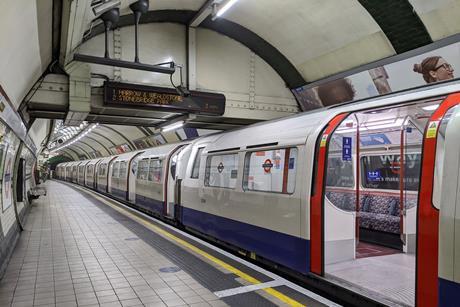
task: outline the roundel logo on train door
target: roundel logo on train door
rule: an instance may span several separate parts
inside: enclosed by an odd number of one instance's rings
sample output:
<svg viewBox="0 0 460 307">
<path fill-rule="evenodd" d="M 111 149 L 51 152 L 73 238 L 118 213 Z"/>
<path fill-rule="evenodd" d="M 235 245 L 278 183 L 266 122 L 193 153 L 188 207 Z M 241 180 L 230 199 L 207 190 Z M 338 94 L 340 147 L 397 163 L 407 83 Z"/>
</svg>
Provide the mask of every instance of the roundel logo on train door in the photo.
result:
<svg viewBox="0 0 460 307">
<path fill-rule="evenodd" d="M 222 162 L 221 161 L 217 167 L 218 172 L 221 173 L 222 173 L 223 169 L 224 171 L 224 166 Z"/>
<path fill-rule="evenodd" d="M 273 164 L 271 160 L 270 159 L 266 159 L 262 165 L 263 168 L 265 173 L 270 173 L 271 169 L 273 166 Z"/>
</svg>

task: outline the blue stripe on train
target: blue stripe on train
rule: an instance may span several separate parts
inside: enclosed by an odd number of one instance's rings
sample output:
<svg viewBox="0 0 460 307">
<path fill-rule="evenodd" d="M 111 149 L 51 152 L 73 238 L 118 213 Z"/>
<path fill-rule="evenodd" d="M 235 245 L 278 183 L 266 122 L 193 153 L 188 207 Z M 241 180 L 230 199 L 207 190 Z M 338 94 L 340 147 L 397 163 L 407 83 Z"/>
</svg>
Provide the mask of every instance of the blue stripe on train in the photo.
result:
<svg viewBox="0 0 460 307">
<path fill-rule="evenodd" d="M 136 199 L 135 204 L 145 209 L 150 211 L 155 212 L 161 215 L 163 214 L 163 210 L 164 202 L 153 199 L 139 194 L 136 194 Z"/>
<path fill-rule="evenodd" d="M 182 207 L 182 223 L 201 232 L 249 251 L 254 252 L 258 255 L 297 271 L 306 273 L 309 268 L 309 240 L 307 240 L 271 230 L 207 213 L 189 208 Z"/>
<path fill-rule="evenodd" d="M 98 184 L 97 186 L 97 190 L 102 192 L 105 193 L 107 192 L 107 186 L 102 184 Z"/>
<path fill-rule="evenodd" d="M 123 200 L 127 200 L 126 199 L 127 192 L 126 191 L 115 188 L 112 187 L 111 190 L 111 194 L 116 197 Z"/>
<path fill-rule="evenodd" d="M 439 306 L 442 307 L 451 307 L 458 306 L 458 305 L 460 301 L 460 284 L 458 283 L 441 278 L 438 279 L 439 285 Z"/>
</svg>

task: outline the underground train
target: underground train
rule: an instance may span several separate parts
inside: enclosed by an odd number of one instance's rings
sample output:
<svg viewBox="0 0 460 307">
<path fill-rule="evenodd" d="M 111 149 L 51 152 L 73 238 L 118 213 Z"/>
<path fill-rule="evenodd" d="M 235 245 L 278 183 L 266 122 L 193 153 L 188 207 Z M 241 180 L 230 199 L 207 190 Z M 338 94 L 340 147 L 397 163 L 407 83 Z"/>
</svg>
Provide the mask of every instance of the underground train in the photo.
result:
<svg viewBox="0 0 460 307">
<path fill-rule="evenodd" d="M 116 198 L 147 213 L 172 222 L 209 239 L 234 248 L 251 258 L 303 276 L 318 277 L 323 281 L 370 297 L 376 301 L 391 305 L 418 306 L 454 306 L 460 299 L 460 241 L 456 239 L 460 234 L 460 83 L 452 82 L 300 114 L 187 141 L 92 160 L 62 163 L 56 169 L 57 178 L 75 183 Z"/>
</svg>

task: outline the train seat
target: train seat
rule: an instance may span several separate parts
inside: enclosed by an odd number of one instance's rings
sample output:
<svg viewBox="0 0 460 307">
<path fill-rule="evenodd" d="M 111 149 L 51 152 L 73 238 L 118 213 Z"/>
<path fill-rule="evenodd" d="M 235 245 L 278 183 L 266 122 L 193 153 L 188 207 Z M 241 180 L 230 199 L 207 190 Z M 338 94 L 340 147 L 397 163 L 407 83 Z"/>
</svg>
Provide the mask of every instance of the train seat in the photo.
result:
<svg viewBox="0 0 460 307">
<path fill-rule="evenodd" d="M 394 196 L 368 195 L 364 195 L 361 201 L 361 205 L 359 214 L 360 220 L 360 227 L 367 229 L 399 234 L 400 232 L 400 205 L 399 198 Z"/>
</svg>

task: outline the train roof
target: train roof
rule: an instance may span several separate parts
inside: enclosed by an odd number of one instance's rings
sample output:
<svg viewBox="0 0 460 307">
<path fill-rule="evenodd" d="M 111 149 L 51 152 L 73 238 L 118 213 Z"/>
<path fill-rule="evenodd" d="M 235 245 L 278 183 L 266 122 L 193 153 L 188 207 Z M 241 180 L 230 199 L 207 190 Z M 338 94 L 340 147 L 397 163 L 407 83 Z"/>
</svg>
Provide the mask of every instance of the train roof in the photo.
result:
<svg viewBox="0 0 460 307">
<path fill-rule="evenodd" d="M 296 145 L 305 143 L 308 136 L 311 132 L 321 129 L 335 116 L 341 113 L 350 112 L 370 108 L 374 108 L 419 100 L 442 96 L 451 93 L 460 91 L 460 82 L 458 80 L 446 84 L 436 85 L 406 92 L 389 95 L 372 99 L 365 100 L 322 109 L 309 112 L 296 114 L 292 116 L 266 122 L 262 122 L 235 130 L 222 133 L 218 139 L 205 149 L 208 151 L 219 151 L 229 149 L 243 149 L 248 146 L 266 145 L 269 144 L 283 146 Z"/>
<path fill-rule="evenodd" d="M 149 149 L 145 149 L 143 153 L 140 156 L 140 158 L 158 157 L 161 158 L 168 155 L 176 148 L 181 145 L 186 145 L 190 143 L 186 142 L 179 142 L 177 143 L 168 144 L 164 145 L 150 148 Z"/>
</svg>

